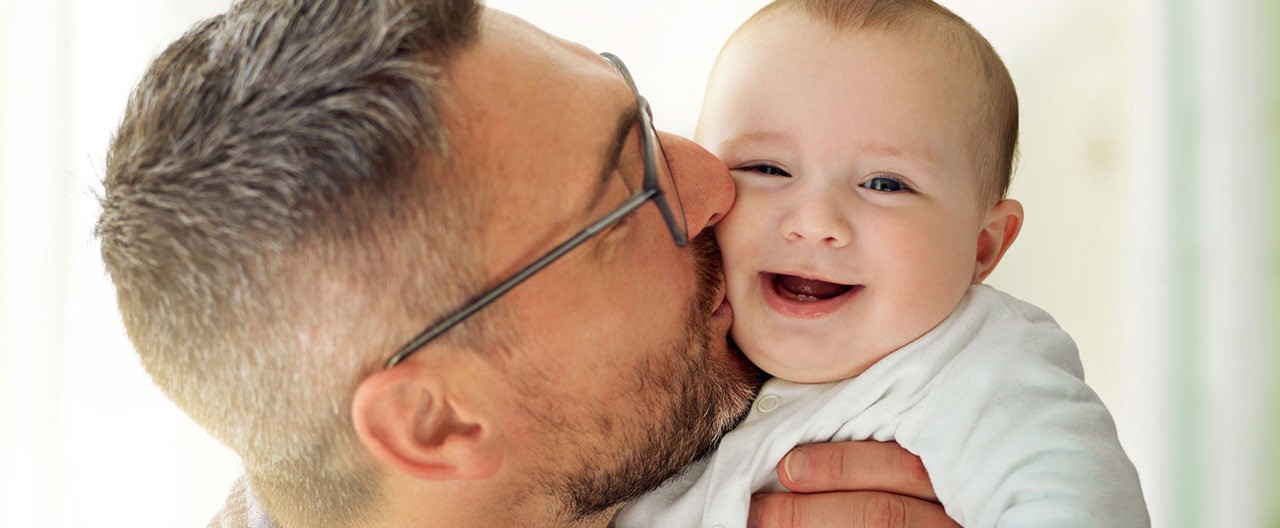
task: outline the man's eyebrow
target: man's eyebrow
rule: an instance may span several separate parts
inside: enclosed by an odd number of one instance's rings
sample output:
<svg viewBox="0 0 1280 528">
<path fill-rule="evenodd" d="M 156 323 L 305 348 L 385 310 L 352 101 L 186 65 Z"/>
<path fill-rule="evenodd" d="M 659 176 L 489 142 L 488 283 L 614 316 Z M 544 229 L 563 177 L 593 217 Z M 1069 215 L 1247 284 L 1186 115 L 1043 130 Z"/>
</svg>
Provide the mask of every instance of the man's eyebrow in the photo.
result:
<svg viewBox="0 0 1280 528">
<path fill-rule="evenodd" d="M 637 121 L 636 117 L 639 107 L 637 103 L 621 113 L 615 123 L 612 139 L 602 159 L 602 170 L 597 180 L 597 184 L 587 204 L 586 211 L 589 213 L 596 210 L 607 193 L 613 180 L 612 176 L 619 166 L 621 155 L 631 130 Z"/>
</svg>

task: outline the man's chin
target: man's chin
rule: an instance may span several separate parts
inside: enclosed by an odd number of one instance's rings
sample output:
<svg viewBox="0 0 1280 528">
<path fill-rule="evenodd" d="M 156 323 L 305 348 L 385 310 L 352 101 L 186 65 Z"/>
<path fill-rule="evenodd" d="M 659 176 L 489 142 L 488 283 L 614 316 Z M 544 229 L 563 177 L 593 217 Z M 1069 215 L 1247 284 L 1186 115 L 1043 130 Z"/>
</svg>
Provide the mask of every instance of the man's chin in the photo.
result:
<svg viewBox="0 0 1280 528">
<path fill-rule="evenodd" d="M 753 401 L 764 382 L 769 378 L 768 374 L 761 370 L 744 355 L 730 336 L 726 337 L 720 351 L 714 351 L 713 355 L 724 359 L 715 363 L 722 365 L 717 376 L 731 386 L 724 389 L 724 393 L 731 394 L 721 409 L 721 415 L 716 418 L 719 431 L 721 436 L 739 424 L 748 415 Z"/>
<path fill-rule="evenodd" d="M 754 394 L 771 376 L 753 363 L 745 354 L 733 339 L 732 336 L 726 336 L 726 354 L 734 366 L 735 370 L 742 373 L 749 381 L 747 382 Z"/>
<path fill-rule="evenodd" d="M 707 231 L 695 239 L 691 244 L 699 276 L 697 296 L 688 315 L 705 314 L 703 324 L 689 320 L 690 333 L 703 332 L 701 341 L 705 344 L 708 360 L 706 376 L 716 400 L 713 407 L 717 411 L 714 419 L 717 438 L 742 421 L 749 411 L 751 403 L 767 375 L 748 360 L 732 340 L 730 332 L 734 319 L 733 307 L 725 297 L 721 255 L 713 232 Z"/>
</svg>

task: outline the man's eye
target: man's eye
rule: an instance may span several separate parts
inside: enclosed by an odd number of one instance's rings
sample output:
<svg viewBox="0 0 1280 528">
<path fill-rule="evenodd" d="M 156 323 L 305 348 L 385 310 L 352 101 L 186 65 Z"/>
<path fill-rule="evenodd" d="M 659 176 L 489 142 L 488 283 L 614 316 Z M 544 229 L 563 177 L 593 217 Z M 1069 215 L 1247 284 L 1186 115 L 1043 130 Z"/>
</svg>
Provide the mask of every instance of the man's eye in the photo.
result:
<svg viewBox="0 0 1280 528">
<path fill-rule="evenodd" d="M 900 181 L 889 177 L 874 177 L 861 185 L 863 187 L 878 192 L 891 193 L 904 191 L 908 189 L 906 185 Z"/>
<path fill-rule="evenodd" d="M 786 171 L 773 165 L 760 164 L 762 165 L 755 165 L 743 167 L 741 170 L 758 173 L 769 176 L 788 177 L 792 176 Z"/>
</svg>

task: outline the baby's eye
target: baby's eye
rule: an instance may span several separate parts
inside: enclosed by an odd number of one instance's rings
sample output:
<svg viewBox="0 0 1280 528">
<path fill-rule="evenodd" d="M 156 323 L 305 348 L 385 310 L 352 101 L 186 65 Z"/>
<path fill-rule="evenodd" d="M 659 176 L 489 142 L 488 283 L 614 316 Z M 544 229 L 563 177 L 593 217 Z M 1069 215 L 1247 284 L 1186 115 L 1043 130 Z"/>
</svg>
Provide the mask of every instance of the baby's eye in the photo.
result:
<svg viewBox="0 0 1280 528">
<path fill-rule="evenodd" d="M 907 186 L 899 180 L 890 177 L 882 176 L 871 178 L 860 186 L 877 192 L 892 193 L 908 190 Z"/>
<path fill-rule="evenodd" d="M 749 172 L 754 172 L 769 176 L 788 177 L 792 176 L 786 171 L 773 165 L 762 164 L 747 166 L 738 169 Z"/>
</svg>

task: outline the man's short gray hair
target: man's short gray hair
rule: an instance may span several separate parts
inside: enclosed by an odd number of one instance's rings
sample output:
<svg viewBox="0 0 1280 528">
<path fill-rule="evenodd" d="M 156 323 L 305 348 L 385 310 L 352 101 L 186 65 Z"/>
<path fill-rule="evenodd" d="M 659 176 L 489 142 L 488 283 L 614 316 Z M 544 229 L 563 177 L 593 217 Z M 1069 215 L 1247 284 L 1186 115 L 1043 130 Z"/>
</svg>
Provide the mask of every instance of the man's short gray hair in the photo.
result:
<svg viewBox="0 0 1280 528">
<path fill-rule="evenodd" d="M 461 173 L 450 163 L 442 116 L 442 64 L 477 38 L 479 5 L 473 0 L 243 0 L 226 13 L 200 23 L 157 57 L 133 94 L 108 154 L 101 216 L 96 227 L 106 267 L 116 285 L 123 321 L 145 367 L 162 390 L 204 427 L 243 457 L 251 483 L 268 509 L 314 526 L 355 525 L 377 499 L 379 477 L 359 448 L 350 420 L 351 395 L 357 383 L 411 335 L 389 335 L 404 320 L 427 322 L 466 296 L 463 286 L 482 284 L 463 230 L 479 222 L 475 199 L 462 192 Z"/>
</svg>

